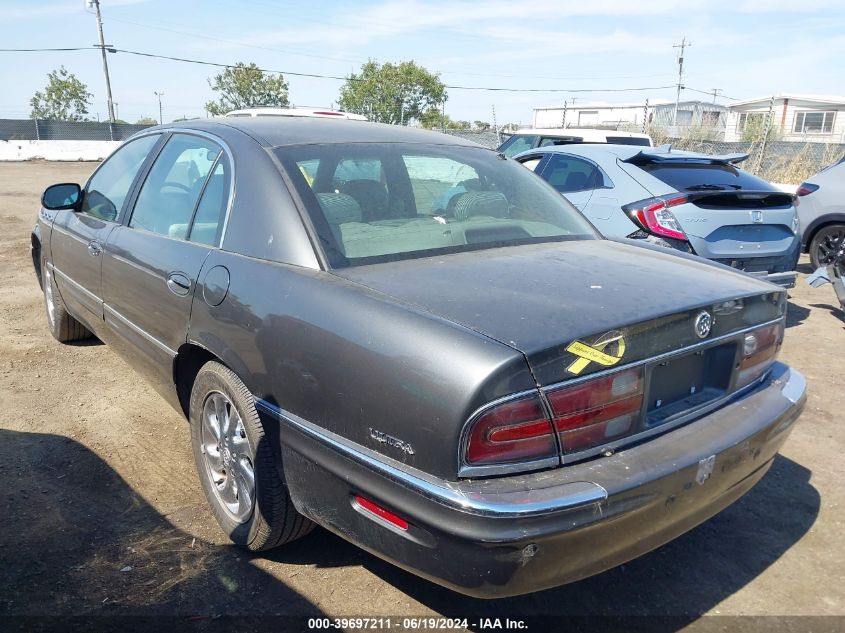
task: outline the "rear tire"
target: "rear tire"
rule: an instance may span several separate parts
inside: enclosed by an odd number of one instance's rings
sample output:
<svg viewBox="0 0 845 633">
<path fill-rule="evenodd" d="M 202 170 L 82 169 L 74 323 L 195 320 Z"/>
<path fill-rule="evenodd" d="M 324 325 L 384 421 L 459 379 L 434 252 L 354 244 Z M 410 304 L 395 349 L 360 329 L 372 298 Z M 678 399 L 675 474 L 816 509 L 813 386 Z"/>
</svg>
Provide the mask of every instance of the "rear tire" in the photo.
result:
<svg viewBox="0 0 845 633">
<path fill-rule="evenodd" d="M 86 339 L 93 336 L 89 330 L 67 312 L 65 305 L 56 287 L 52 271 L 47 265 L 46 259 L 41 261 L 41 273 L 46 315 L 49 329 L 54 338 L 61 342 L 68 342 Z"/>
<path fill-rule="evenodd" d="M 835 224 L 822 227 L 816 232 L 811 242 L 808 250 L 814 269 L 823 266 L 831 265 L 833 255 L 838 249 L 842 247 L 842 242 L 845 237 L 845 225 L 839 224 Z"/>
<path fill-rule="evenodd" d="M 302 537 L 313 529 L 314 524 L 296 511 L 276 463 L 276 456 L 256 409 L 253 396 L 236 374 L 219 362 L 209 361 L 200 370 L 193 385 L 189 407 L 192 447 L 199 478 L 211 509 L 218 523 L 234 543 L 252 551 L 267 550 Z"/>
</svg>

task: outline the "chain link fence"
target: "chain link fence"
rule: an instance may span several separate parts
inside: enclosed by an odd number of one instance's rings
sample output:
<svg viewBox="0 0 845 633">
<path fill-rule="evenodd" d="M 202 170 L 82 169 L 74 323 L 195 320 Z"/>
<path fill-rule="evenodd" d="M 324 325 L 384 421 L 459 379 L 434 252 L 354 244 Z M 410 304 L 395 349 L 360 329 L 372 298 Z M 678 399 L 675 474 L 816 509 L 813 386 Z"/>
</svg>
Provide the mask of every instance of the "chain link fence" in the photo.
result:
<svg viewBox="0 0 845 633">
<path fill-rule="evenodd" d="M 661 133 L 660 129 L 651 129 L 655 145 L 671 144 L 672 148 L 711 154 L 748 153 L 750 158 L 740 164 L 742 168 L 770 182 L 789 184 L 798 184 L 824 168 L 845 158 L 845 144 L 834 143 L 784 141 L 736 141 L 730 142 L 713 140 L 712 130 L 703 128 L 700 135 L 692 131 L 682 137 L 671 137 Z M 454 130 L 446 129 L 445 133 L 493 148 L 497 147 L 510 135 L 503 133 L 498 134 L 494 131 Z"/>
<path fill-rule="evenodd" d="M 137 132 L 151 126 L 123 123 L 97 122 L 73 122 L 50 120 L 28 119 L 0 119 L 0 141 L 24 140 L 29 141 L 62 140 L 89 141 L 121 141 L 126 139 Z"/>
<path fill-rule="evenodd" d="M 670 143 L 673 148 L 711 154 L 730 154 L 739 153 L 748 154 L 750 158 L 739 164 L 742 168 L 770 182 L 790 184 L 799 184 L 828 166 L 840 161 L 845 155 L 845 144 L 785 141 L 735 141 L 731 142 L 696 139 L 691 137 L 655 139 L 655 143 Z"/>
</svg>

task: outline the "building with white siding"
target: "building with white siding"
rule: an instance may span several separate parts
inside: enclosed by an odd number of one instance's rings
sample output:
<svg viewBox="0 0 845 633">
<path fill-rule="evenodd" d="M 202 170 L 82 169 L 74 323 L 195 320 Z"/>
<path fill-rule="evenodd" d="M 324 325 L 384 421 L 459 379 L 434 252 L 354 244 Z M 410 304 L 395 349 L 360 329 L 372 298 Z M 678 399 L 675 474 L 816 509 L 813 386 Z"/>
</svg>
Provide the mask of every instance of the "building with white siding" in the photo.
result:
<svg viewBox="0 0 845 633">
<path fill-rule="evenodd" d="M 834 96 L 795 94 L 780 94 L 773 97 L 765 97 L 733 102 L 728 105 L 725 141 L 743 140 L 743 134 L 747 127 L 752 125 L 758 130 L 765 126 L 766 117 L 771 113 L 771 126 L 778 138 L 789 141 L 812 142 L 830 142 L 841 143 L 845 142 L 845 96 Z"/>
</svg>

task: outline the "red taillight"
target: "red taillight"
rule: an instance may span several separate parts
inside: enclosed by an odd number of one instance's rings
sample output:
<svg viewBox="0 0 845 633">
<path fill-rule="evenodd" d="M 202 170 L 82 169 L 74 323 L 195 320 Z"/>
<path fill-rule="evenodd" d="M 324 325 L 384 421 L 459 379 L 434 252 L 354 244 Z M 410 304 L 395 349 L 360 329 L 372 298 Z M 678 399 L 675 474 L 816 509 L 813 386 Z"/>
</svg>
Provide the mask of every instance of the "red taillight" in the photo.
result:
<svg viewBox="0 0 845 633">
<path fill-rule="evenodd" d="M 800 185 L 796 191 L 796 196 L 805 196 L 818 190 L 819 186 L 815 184 L 805 182 Z"/>
<path fill-rule="evenodd" d="M 403 530 L 407 530 L 409 525 L 406 520 L 383 507 L 366 498 L 359 495 L 354 495 L 354 501 L 361 510 L 368 512 Z"/>
<path fill-rule="evenodd" d="M 738 369 L 737 388 L 745 386 L 762 376 L 775 360 L 783 340 L 783 324 L 779 322 L 750 332 L 743 339 L 743 356 Z"/>
<path fill-rule="evenodd" d="M 550 421 L 544 410 L 538 395 L 531 395 L 526 397 L 502 403 L 484 412 L 473 424 L 468 437 L 465 454 L 466 462 L 471 465 L 503 464 L 518 461 L 528 461 L 557 456 L 557 449 Z"/>
<path fill-rule="evenodd" d="M 680 224 L 674 215 L 669 209 L 689 201 L 688 197 L 683 194 L 673 194 L 644 200 L 623 206 L 623 210 L 643 229 L 655 235 L 677 239 L 686 240 L 687 237 Z"/>
<path fill-rule="evenodd" d="M 587 381 L 570 387 L 565 387 L 547 394 L 553 413 L 553 425 L 558 435 L 563 453 L 574 453 L 605 444 L 630 434 L 635 428 L 643 402 L 643 368 L 634 368 Z"/>
<path fill-rule="evenodd" d="M 312 114 L 324 116 L 337 116 L 342 117 L 346 116 L 343 113 L 331 111 L 316 111 Z"/>
</svg>

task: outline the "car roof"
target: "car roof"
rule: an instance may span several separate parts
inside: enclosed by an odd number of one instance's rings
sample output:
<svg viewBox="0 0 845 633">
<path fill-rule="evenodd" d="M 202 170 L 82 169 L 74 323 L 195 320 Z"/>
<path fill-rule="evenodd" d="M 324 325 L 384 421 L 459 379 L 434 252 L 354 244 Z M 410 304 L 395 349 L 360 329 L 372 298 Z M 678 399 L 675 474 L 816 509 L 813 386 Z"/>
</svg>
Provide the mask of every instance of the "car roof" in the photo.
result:
<svg viewBox="0 0 845 633">
<path fill-rule="evenodd" d="M 559 136 L 563 137 L 574 136 L 580 136 L 590 138 L 605 138 L 608 136 L 638 138 L 651 138 L 648 134 L 636 132 L 591 128 L 523 128 L 516 131 L 516 134 L 534 135 L 539 134 L 550 136 Z"/>
<path fill-rule="evenodd" d="M 304 117 L 222 117 L 207 119 L 198 119 L 159 126 L 163 130 L 193 129 L 216 134 L 224 138 L 238 130 L 252 137 L 266 147 L 272 147 L 311 144 L 372 143 L 412 143 L 463 146 L 483 148 L 483 146 L 465 139 L 425 129 L 343 119 Z"/>
</svg>

